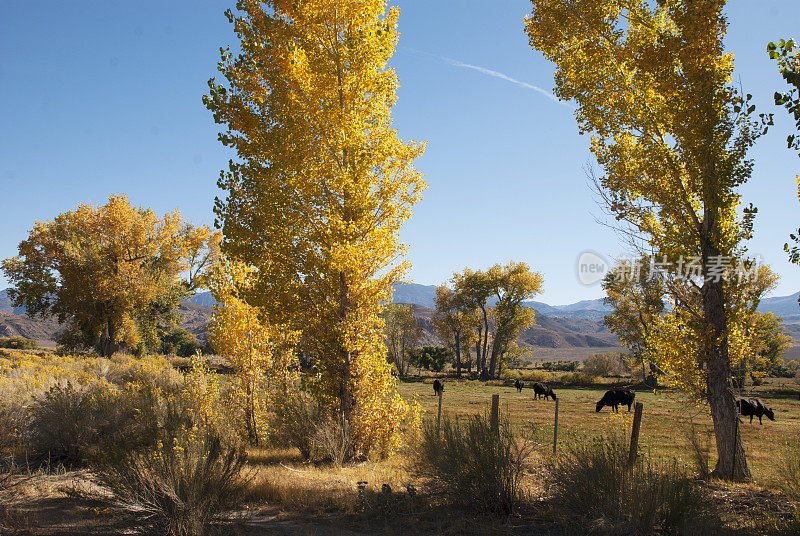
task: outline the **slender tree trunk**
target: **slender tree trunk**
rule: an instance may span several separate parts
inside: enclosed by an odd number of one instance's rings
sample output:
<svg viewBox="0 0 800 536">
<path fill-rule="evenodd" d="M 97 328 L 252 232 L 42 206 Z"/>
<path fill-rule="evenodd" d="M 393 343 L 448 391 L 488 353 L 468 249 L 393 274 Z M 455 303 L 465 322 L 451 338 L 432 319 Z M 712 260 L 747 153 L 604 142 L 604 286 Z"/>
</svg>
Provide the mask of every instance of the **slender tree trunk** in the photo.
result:
<svg viewBox="0 0 800 536">
<path fill-rule="evenodd" d="M 340 391 L 339 395 L 340 401 L 341 414 L 345 421 L 349 423 L 351 418 L 352 410 L 352 405 L 349 381 L 351 372 L 351 360 L 352 354 L 346 350 L 342 352 L 342 362 L 343 360 L 340 382 Z"/>
<path fill-rule="evenodd" d="M 643 372 L 643 382 L 646 383 L 647 381 L 647 374 L 645 368 L 645 360 L 644 355 L 643 353 L 641 357 Z"/>
<path fill-rule="evenodd" d="M 481 371 L 486 367 L 486 359 L 488 343 L 489 327 L 488 322 L 488 318 L 486 310 L 484 305 L 482 303 L 481 307 L 483 315 L 484 329 L 485 335 L 483 343 L 482 364 Z"/>
<path fill-rule="evenodd" d="M 478 338 L 476 344 L 476 366 L 477 372 L 480 372 L 481 354 L 480 349 L 481 351 L 482 335 L 482 324 L 478 328 Z"/>
<path fill-rule="evenodd" d="M 708 330 L 707 357 L 707 394 L 712 416 L 718 456 L 718 460 L 712 476 L 725 480 L 748 481 L 752 478 L 739 432 L 738 417 L 734 394 L 729 382 L 730 376 L 730 364 L 728 351 L 727 324 L 725 313 L 724 282 L 720 281 L 706 281 L 701 290 L 705 322 Z M 704 255 L 704 263 L 709 255 Z"/>
<path fill-rule="evenodd" d="M 461 349 L 460 332 L 456 330 L 455 334 L 456 350 L 456 363 L 457 377 L 460 378 L 461 376 Z"/>
<path fill-rule="evenodd" d="M 476 357 L 475 362 L 476 368 L 476 372 L 480 375 L 481 370 L 480 349 L 481 342 L 480 337 L 481 339 L 481 333 L 479 328 L 479 333 L 478 340 L 476 343 Z"/>
<path fill-rule="evenodd" d="M 339 392 L 340 411 L 341 415 L 345 422 L 350 423 L 352 410 L 352 404 L 350 388 L 351 364 L 352 353 L 346 348 L 341 348 L 340 352 L 341 364 Z M 345 321 L 350 311 L 349 300 L 349 286 L 344 273 L 340 271 L 339 321 Z"/>
</svg>

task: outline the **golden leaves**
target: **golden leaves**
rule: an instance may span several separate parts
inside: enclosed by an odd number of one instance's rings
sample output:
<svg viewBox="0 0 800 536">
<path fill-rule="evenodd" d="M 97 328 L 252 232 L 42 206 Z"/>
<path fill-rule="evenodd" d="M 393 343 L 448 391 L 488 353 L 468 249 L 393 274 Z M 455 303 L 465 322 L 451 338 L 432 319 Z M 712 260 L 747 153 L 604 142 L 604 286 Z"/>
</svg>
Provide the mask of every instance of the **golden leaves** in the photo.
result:
<svg viewBox="0 0 800 536">
<path fill-rule="evenodd" d="M 396 101 L 397 75 L 388 65 L 397 42 L 398 8 L 387 9 L 386 0 L 307 0 L 296 2 L 253 0 L 239 3 L 239 11 L 233 19 L 242 50 L 236 57 L 223 50 L 220 68 L 227 85 L 209 81 L 210 93 L 203 99 L 217 121 L 227 127 L 220 140 L 236 149 L 241 164 L 234 162 L 219 180 L 228 195 L 215 209 L 225 231 L 227 254 L 259 269 L 251 287 L 238 297 L 260 306 L 263 320 L 302 332 L 303 347 L 316 357 L 321 375 L 317 387 L 327 401 L 338 400 L 338 411 L 348 412 L 347 398 L 355 395 L 354 424 L 362 449 L 381 442 L 373 437 L 378 429 L 389 435 L 396 433 L 386 412 L 407 410 L 391 397 L 393 383 L 386 364 L 379 316 L 381 305 L 390 299 L 392 286 L 407 269 L 397 234 L 427 185 L 412 164 L 424 151 L 424 144 L 401 141 L 392 125 L 391 108 Z M 245 306 L 232 301 L 229 307 L 255 322 Z M 342 382 L 350 394 L 342 394 Z"/>
<path fill-rule="evenodd" d="M 81 204 L 74 210 L 60 214 L 51 221 L 37 222 L 27 239 L 20 243 L 18 257 L 4 261 L 3 268 L 15 287 L 14 297 L 32 313 L 56 314 L 62 322 L 70 319 L 72 332 L 81 332 L 84 344 L 91 346 L 104 330 L 110 338 L 111 347 L 123 343 L 132 348 L 140 342 L 150 327 L 145 317 L 153 317 L 149 309 L 172 311 L 180 298 L 194 283 L 182 287 L 180 275 L 189 269 L 195 282 L 202 282 L 203 274 L 218 253 L 220 234 L 205 227 L 196 228 L 184 224 L 177 210 L 160 218 L 150 209 L 132 206 L 124 194 L 110 195 L 107 204 L 100 206 Z"/>
</svg>

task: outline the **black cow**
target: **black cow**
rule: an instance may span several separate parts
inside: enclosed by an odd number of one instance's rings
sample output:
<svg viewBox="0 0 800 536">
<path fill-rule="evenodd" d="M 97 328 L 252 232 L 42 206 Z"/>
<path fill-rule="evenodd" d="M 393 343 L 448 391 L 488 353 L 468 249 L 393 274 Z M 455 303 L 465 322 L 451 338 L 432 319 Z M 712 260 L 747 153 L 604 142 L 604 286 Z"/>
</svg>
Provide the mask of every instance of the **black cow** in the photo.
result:
<svg viewBox="0 0 800 536">
<path fill-rule="evenodd" d="M 533 385 L 534 392 L 535 394 L 534 398 L 537 399 L 542 395 L 547 400 L 550 396 L 554 400 L 556 400 L 556 396 L 552 389 L 546 384 L 541 382 L 535 382 Z"/>
<path fill-rule="evenodd" d="M 444 383 L 441 379 L 436 379 L 433 383 L 434 394 L 440 396 L 443 391 L 444 387 Z"/>
<path fill-rule="evenodd" d="M 741 416 L 750 416 L 750 423 L 752 423 L 754 415 L 759 418 L 759 423 L 763 425 L 762 418 L 765 414 L 770 420 L 775 421 L 774 414 L 772 408 L 767 408 L 761 400 L 757 398 L 745 399 L 737 397 L 736 404 Z"/>
<path fill-rule="evenodd" d="M 629 389 L 624 388 L 622 389 L 614 389 L 608 390 L 596 405 L 596 412 L 600 412 L 604 406 L 608 406 L 612 407 L 614 411 L 619 412 L 619 405 L 627 405 L 629 412 L 634 402 L 635 392 Z"/>
<path fill-rule="evenodd" d="M 515 387 L 519 393 L 521 393 L 524 387 L 524 383 L 522 380 L 518 379 L 516 379 L 514 385 Z"/>
</svg>

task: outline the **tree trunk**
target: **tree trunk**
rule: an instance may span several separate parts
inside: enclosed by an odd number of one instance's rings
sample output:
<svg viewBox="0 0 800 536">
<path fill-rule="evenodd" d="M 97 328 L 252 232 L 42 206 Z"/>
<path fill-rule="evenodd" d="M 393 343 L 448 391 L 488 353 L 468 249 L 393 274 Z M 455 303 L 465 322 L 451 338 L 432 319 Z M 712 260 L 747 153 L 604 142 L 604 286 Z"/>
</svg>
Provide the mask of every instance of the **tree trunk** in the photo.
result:
<svg viewBox="0 0 800 536">
<path fill-rule="evenodd" d="M 718 458 L 716 466 L 712 473 L 713 477 L 727 480 L 748 481 L 752 479 L 739 431 L 738 415 L 733 391 L 729 384 L 730 374 L 730 365 L 728 351 L 727 326 L 724 304 L 724 282 L 720 281 L 706 281 L 701 289 L 705 322 L 708 330 L 707 355 L 707 395 L 713 419 Z"/>
<path fill-rule="evenodd" d="M 489 369 L 489 376 L 491 379 L 499 379 L 500 371 L 498 365 L 498 359 L 501 353 L 502 340 L 500 338 L 500 329 L 496 329 L 496 336 L 493 341 Z M 497 370 L 497 377 L 495 378 L 495 370 Z"/>
<path fill-rule="evenodd" d="M 456 330 L 455 334 L 456 350 L 456 365 L 457 377 L 460 378 L 461 376 L 461 349 L 460 332 Z"/>
<path fill-rule="evenodd" d="M 476 370 L 479 374 L 481 370 L 481 353 L 482 331 L 482 324 L 478 328 L 478 336 L 476 344 Z"/>
<path fill-rule="evenodd" d="M 116 330 L 110 321 L 106 321 L 104 325 L 103 331 L 100 336 L 97 345 L 98 353 L 103 357 L 110 357 L 118 350 L 118 346 L 116 343 Z"/>
<path fill-rule="evenodd" d="M 647 373 L 645 367 L 645 361 L 644 354 L 642 354 L 641 358 L 642 362 L 643 374 L 643 381 L 646 385 L 647 381 Z"/>
<path fill-rule="evenodd" d="M 342 418 L 345 422 L 350 423 L 352 410 L 352 400 L 349 383 L 351 372 L 351 359 L 353 356 L 348 348 L 341 348 L 340 354 L 342 362 L 339 390 L 340 413 Z M 339 277 L 340 281 L 339 298 L 339 319 L 342 323 L 346 320 L 350 312 L 350 299 L 349 286 L 344 272 L 340 272 Z"/>
<path fill-rule="evenodd" d="M 481 305 L 483 316 L 484 327 L 485 335 L 483 343 L 482 361 L 482 365 L 481 370 L 485 369 L 486 365 L 486 358 L 488 343 L 489 327 L 488 322 L 488 318 L 486 310 L 484 305 Z"/>
<path fill-rule="evenodd" d="M 481 345 L 480 338 L 480 329 L 479 331 L 479 335 L 478 342 L 476 342 L 476 358 L 475 362 L 476 368 L 476 373 L 480 375 L 481 371 L 481 362 L 480 343 Z"/>
<path fill-rule="evenodd" d="M 343 364 L 341 373 L 340 384 L 340 391 L 339 395 L 340 401 L 340 407 L 342 418 L 348 423 L 350 422 L 352 410 L 352 403 L 349 383 L 351 363 L 351 353 L 345 350 L 342 353 Z"/>
</svg>

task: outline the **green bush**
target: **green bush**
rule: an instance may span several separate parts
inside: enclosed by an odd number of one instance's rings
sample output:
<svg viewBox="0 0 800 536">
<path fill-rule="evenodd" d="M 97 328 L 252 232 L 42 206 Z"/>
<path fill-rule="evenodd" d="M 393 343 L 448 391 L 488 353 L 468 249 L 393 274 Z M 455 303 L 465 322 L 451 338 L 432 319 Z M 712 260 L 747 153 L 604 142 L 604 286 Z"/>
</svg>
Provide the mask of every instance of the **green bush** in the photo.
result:
<svg viewBox="0 0 800 536">
<path fill-rule="evenodd" d="M 416 349 L 409 352 L 409 357 L 412 364 L 418 367 L 437 372 L 441 372 L 447 364 L 453 360 L 453 354 L 450 349 L 443 347 L 424 346 L 426 347 Z"/>
<path fill-rule="evenodd" d="M 565 384 L 592 385 L 596 384 L 600 382 L 600 378 L 591 374 L 588 374 L 576 372 L 566 373 L 558 375 L 553 378 L 554 382 Z"/>
<path fill-rule="evenodd" d="M 627 443 L 621 435 L 574 443 L 551 464 L 547 483 L 555 504 L 586 521 L 603 519 L 613 533 L 640 535 L 657 533 L 680 534 L 710 534 L 704 498 L 698 487 L 688 476 L 685 467 L 674 461 L 659 464 L 648 456 L 640 456 L 631 468 L 629 464 Z"/>
<path fill-rule="evenodd" d="M 510 514 L 522 496 L 521 481 L 526 462 L 533 449 L 526 441 L 518 442 L 514 436 L 507 418 L 501 418 L 497 430 L 492 429 L 490 419 L 487 415 L 471 417 L 463 421 L 444 417 L 441 422 L 441 434 L 438 434 L 435 421 L 426 421 L 423 425 L 417 469 L 431 480 L 432 487 L 453 501 L 481 511 L 505 514 Z"/>
<path fill-rule="evenodd" d="M 209 532 L 209 524 L 224 508 L 234 505 L 243 497 L 249 480 L 243 473 L 245 455 L 241 449 L 225 445 L 218 436 L 193 429 L 181 428 L 174 430 L 161 428 L 156 446 L 134 452 L 123 459 L 112 459 L 101 465 L 98 472 L 100 481 L 112 491 L 119 506 L 143 515 L 152 530 L 158 533 L 176 536 L 201 536 Z"/>
<path fill-rule="evenodd" d="M 786 363 L 781 359 L 779 358 L 773 368 L 770 374 L 774 377 L 787 378 L 792 378 L 796 376 L 799 368 L 797 360 L 791 360 Z"/>
<path fill-rule="evenodd" d="M 168 355 L 176 355 L 180 357 L 191 357 L 201 347 L 193 334 L 179 327 L 175 327 L 161 338 L 161 353 Z"/>
<path fill-rule="evenodd" d="M 572 372 L 577 370 L 581 364 L 580 361 L 568 361 L 561 360 L 557 361 L 549 362 L 544 362 L 540 365 L 544 370 L 551 371 L 557 371 Z"/>
<path fill-rule="evenodd" d="M 6 348 L 20 350 L 29 350 L 38 348 L 38 344 L 36 340 L 27 338 L 20 336 L 12 336 L 10 337 L 0 337 L 0 348 Z"/>
</svg>

